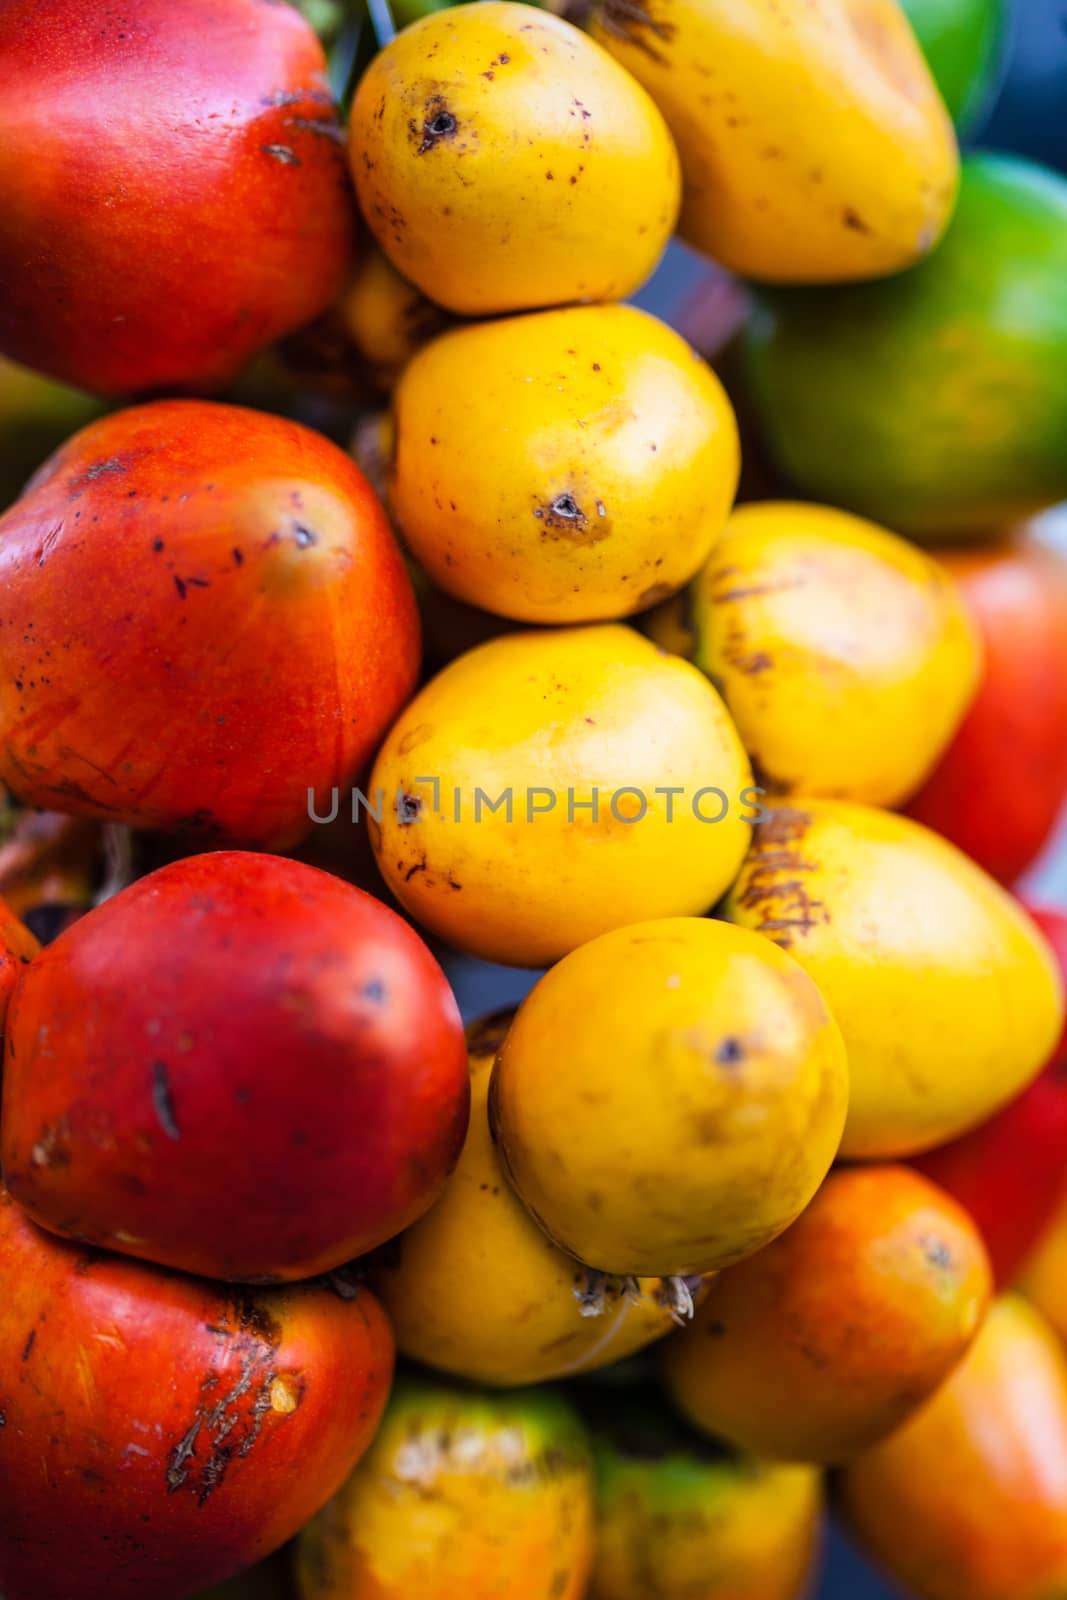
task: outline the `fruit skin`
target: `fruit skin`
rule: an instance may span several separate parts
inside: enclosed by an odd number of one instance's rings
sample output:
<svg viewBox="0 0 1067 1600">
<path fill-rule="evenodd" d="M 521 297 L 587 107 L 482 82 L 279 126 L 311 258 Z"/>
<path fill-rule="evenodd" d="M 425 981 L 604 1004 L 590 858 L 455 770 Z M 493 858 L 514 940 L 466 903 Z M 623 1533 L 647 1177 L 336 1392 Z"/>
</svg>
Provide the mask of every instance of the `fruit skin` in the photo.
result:
<svg viewBox="0 0 1067 1600">
<path fill-rule="evenodd" d="M 372 1438 L 389 1391 L 393 1343 L 385 1316 L 369 1291 L 352 1288 L 348 1300 L 323 1285 L 249 1292 L 170 1274 L 58 1241 L 32 1227 L 6 1194 L 0 1194 L 0 1259 L 4 1312 L 0 1330 L 0 1411 L 4 1418 L 0 1484 L 6 1514 L 0 1529 L 0 1583 L 8 1600 L 180 1600 L 252 1563 L 293 1535 L 344 1480 Z"/>
<path fill-rule="evenodd" d="M 841 1029 L 848 1054 L 851 1088 L 842 1155 L 863 1159 L 900 1157 L 933 1148 L 987 1118 L 1027 1086 L 1046 1060 L 1063 1024 L 1063 985 L 1051 949 L 1022 907 L 952 845 L 909 819 L 871 807 L 826 800 L 806 800 L 774 809 L 756 831 L 753 847 L 724 903 L 724 916 L 763 933 L 790 952 L 816 981 Z"/>
<path fill-rule="evenodd" d="M 958 180 L 958 154 L 953 129 L 918 46 L 895 0 L 837 0 L 802 8 L 757 0 L 601 0 L 593 34 L 652 93 L 676 139 L 683 169 L 682 236 L 741 277 L 777 283 L 828 282 L 884 276 L 910 266 L 934 248 L 951 214 Z"/>
<path fill-rule="evenodd" d="M 300 1600 L 490 1600 L 520 1591 L 524 1600 L 582 1600 L 590 1567 L 594 1532 L 592 1476 L 588 1440 L 573 1410 L 550 1388 L 496 1395 L 406 1374 L 398 1382 L 383 1426 L 360 1468 L 300 1536 L 295 1561 Z"/>
<path fill-rule="evenodd" d="M 614 930 L 573 952 L 541 979 L 520 1007 L 496 1060 L 490 1091 L 490 1121 L 503 1163 L 520 1197 L 548 1235 L 584 1264 L 613 1274 L 695 1275 L 726 1266 L 761 1248 L 791 1223 L 812 1198 L 836 1154 L 845 1116 L 849 1076 L 839 1031 L 815 986 L 791 958 L 750 932 L 704 918 L 669 918 Z"/>
<path fill-rule="evenodd" d="M 22 966 L 29 963 L 40 950 L 39 942 L 15 915 L 4 900 L 0 897 L 0 1039 L 2 1039 L 9 1005 Z"/>
<path fill-rule="evenodd" d="M 254 352 L 313 317 L 339 290 L 352 248 L 353 212 L 335 106 L 326 88 L 324 55 L 311 29 L 290 7 L 257 0 L 131 0 L 120 13 L 99 0 L 10 0 L 0 12 L 0 183 L 7 200 L 0 218 L 0 349 L 14 359 L 87 390 L 113 395 L 181 387 L 214 388 L 231 378 Z"/>
<path fill-rule="evenodd" d="M 900 0 L 901 6 L 910 21 L 946 105 L 959 128 L 966 130 L 977 122 L 999 77 L 1008 38 L 1008 18 L 1005 0 Z"/>
<path fill-rule="evenodd" d="M 616 618 L 646 608 L 694 575 L 722 530 L 737 488 L 740 449 L 733 412 L 718 379 L 682 338 L 664 324 L 632 306 L 601 305 L 550 311 L 459 328 L 432 342 L 408 366 L 393 397 L 396 444 L 388 499 L 407 544 L 435 582 L 461 600 L 521 621 L 559 624 Z M 466 389 L 472 371 L 479 382 Z"/>
<path fill-rule="evenodd" d="M 933 1393 L 963 1357 L 984 1317 L 992 1294 L 992 1274 L 983 1242 L 970 1217 L 950 1196 L 905 1166 L 877 1166 L 835 1169 L 799 1219 L 767 1248 L 717 1276 L 692 1325 L 664 1346 L 664 1372 L 674 1401 L 693 1424 L 766 1458 L 836 1463 L 886 1437 Z"/>
<path fill-rule="evenodd" d="M 681 1429 L 657 1404 L 612 1396 L 611 1414 L 599 1419 L 592 1433 L 598 1492 L 598 1537 L 590 1600 L 738 1600 L 796 1600 L 808 1593 L 818 1540 L 822 1493 L 820 1474 L 808 1467 L 765 1463 L 710 1444 Z"/>
<path fill-rule="evenodd" d="M 1067 676 L 1061 668 L 1067 656 L 1067 559 L 1035 536 L 1023 535 L 993 548 L 946 552 L 941 558 L 956 581 L 983 639 L 984 666 L 976 698 L 950 746 L 909 808 L 911 814 L 957 844 L 1002 883 L 1015 882 L 1036 859 L 1051 836 L 1067 796 Z"/>
<path fill-rule="evenodd" d="M 490 641 L 454 661 L 420 691 L 386 736 L 370 780 L 370 799 L 383 795 L 381 824 L 369 823 L 376 857 L 390 889 L 419 923 L 457 947 L 488 960 L 533 967 L 546 965 L 603 931 L 648 917 L 699 914 L 716 902 L 734 877 L 747 846 L 756 797 L 741 744 L 715 691 L 691 665 L 663 655 L 647 640 L 624 626 L 605 626 L 516 633 Z M 511 821 L 505 804 L 488 809 L 512 791 Z M 706 793 L 713 785 L 727 800 Z"/>
<path fill-rule="evenodd" d="M 383 1251 L 369 1278 L 390 1317 L 402 1355 L 478 1383 L 509 1386 L 575 1376 L 619 1361 L 669 1332 L 674 1325 L 664 1286 L 655 1278 L 640 1283 L 640 1299 L 615 1282 L 605 1286 L 606 1307 L 599 1316 L 583 1315 L 577 1296 L 587 1286 L 587 1276 L 546 1238 L 512 1191 L 491 1138 L 487 1110 L 489 1080 L 495 1056 L 514 1013 L 495 1013 L 468 1029 L 472 1094 L 471 1122 L 463 1152 L 442 1196 L 424 1217 Z M 689 1287 L 699 1294 L 699 1279 Z"/>
<path fill-rule="evenodd" d="M 736 509 L 709 560 L 682 598 L 648 620 L 645 630 L 665 648 L 680 648 L 718 686 L 761 780 L 773 793 L 835 796 L 893 807 L 915 790 L 949 740 L 977 687 L 981 656 L 976 633 L 951 580 L 936 561 L 883 529 L 827 507 L 768 501 Z"/>
<path fill-rule="evenodd" d="M 624 299 L 651 275 L 675 227 L 680 195 L 678 157 L 662 117 L 643 89 L 587 36 L 557 16 L 505 0 L 488 0 L 435 13 L 413 24 L 374 58 L 357 89 L 350 120 L 349 154 L 362 212 L 393 265 L 433 300 L 458 314 L 485 315 L 564 303 Z"/>
<path fill-rule="evenodd" d="M 1000 1112 L 959 1139 L 931 1151 L 917 1160 L 917 1167 L 955 1196 L 976 1220 L 988 1246 L 998 1284 L 1010 1284 L 1067 1197 L 1067 1031 L 1065 1027 L 1041 1074 Z M 1044 909 L 1024 901 L 1056 956 L 1062 977 L 1067 981 L 1067 913 Z"/>
<path fill-rule="evenodd" d="M 847 1468 L 841 1484 L 841 1504 L 851 1528 L 892 1575 L 923 1600 L 1051 1600 L 1067 1586 L 1067 1361 L 1045 1320 L 1016 1296 L 998 1299 L 966 1359 L 936 1396 L 903 1428 Z"/>
<path fill-rule="evenodd" d="M 400 274 L 385 255 L 375 245 L 366 249 L 338 305 L 342 323 L 377 388 L 389 393 L 407 362 L 423 345 L 447 327 L 452 320 Z"/>
<path fill-rule="evenodd" d="M 804 494 L 863 514 L 902 533 L 921 538 L 970 540 L 994 534 L 1067 496 L 1067 459 L 1061 445 L 1067 426 L 1067 305 L 1061 288 L 1067 272 L 1067 179 L 1021 160 L 978 152 L 965 158 L 959 206 L 939 250 L 915 270 L 889 281 L 834 290 L 764 293 L 742 339 L 746 392 L 776 470 Z"/>
<path fill-rule="evenodd" d="M 242 1281 L 285 1281 L 331 1270 L 398 1233 L 433 1203 L 458 1155 L 468 1122 L 469 1088 L 461 1023 L 448 982 L 420 939 L 399 917 L 364 892 L 300 863 L 248 853 L 222 853 L 182 859 L 139 880 L 63 933 L 23 975 L 9 1016 L 2 1133 L 3 1166 L 9 1190 L 35 1220 L 61 1234 L 203 1275 Z"/>
<path fill-rule="evenodd" d="M 310 788 L 322 815 L 330 787 L 351 781 L 414 686 L 418 669 L 418 624 L 413 594 L 384 514 L 368 485 L 344 453 L 305 427 L 255 412 L 206 402 L 173 401 L 132 408 L 87 427 L 51 458 L 0 522 L 0 575 L 5 601 L 0 640 L 0 779 L 23 803 L 150 828 L 186 830 L 208 839 L 288 847 L 308 831 Z"/>
</svg>

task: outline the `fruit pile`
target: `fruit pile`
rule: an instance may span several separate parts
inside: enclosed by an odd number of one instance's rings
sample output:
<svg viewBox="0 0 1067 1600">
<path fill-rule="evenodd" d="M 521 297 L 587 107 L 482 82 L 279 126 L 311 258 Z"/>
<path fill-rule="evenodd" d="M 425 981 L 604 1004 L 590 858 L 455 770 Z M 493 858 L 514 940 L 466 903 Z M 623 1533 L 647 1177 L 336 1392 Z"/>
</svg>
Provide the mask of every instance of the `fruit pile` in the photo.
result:
<svg viewBox="0 0 1067 1600">
<path fill-rule="evenodd" d="M 825 1508 L 918 1600 L 1047 1600 L 1067 1592 L 1067 914 L 1021 893 L 1067 797 L 1067 563 L 1038 515 L 1067 499 L 1067 179 L 1017 158 L 958 150 L 997 77 L 1004 18 L 993 0 L 599 0 L 573 17 L 510 0 L 446 3 L 341 0 L 0 0 L 0 1163 L 0 1600 L 798 1600 L 812 1591 Z M 677 234 L 708 261 L 672 326 L 632 303 Z M 483 995 L 504 980 L 481 962 L 518 972 L 505 1005 L 464 1025 L 452 986 Z"/>
</svg>

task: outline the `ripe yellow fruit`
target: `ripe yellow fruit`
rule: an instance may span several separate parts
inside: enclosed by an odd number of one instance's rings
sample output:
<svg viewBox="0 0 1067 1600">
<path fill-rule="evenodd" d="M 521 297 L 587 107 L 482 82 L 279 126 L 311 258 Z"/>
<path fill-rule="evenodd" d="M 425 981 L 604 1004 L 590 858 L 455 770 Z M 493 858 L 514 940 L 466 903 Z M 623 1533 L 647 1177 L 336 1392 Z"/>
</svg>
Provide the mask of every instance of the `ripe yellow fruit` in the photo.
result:
<svg viewBox="0 0 1067 1600">
<path fill-rule="evenodd" d="M 725 914 L 742 926 L 757 930 L 791 953 L 818 984 L 845 1036 L 851 1075 L 851 1096 L 842 1154 L 860 1158 L 904 1156 L 941 1144 L 991 1115 L 1036 1076 L 1058 1038 L 1063 1018 L 1063 995 L 1057 964 L 1042 935 L 1018 902 L 954 846 L 910 819 L 869 807 L 825 800 L 806 800 L 773 810 L 757 829 L 752 849 L 725 903 Z"/>
<path fill-rule="evenodd" d="M 530 967 L 545 966 L 599 933 L 643 918 L 703 913 L 723 895 L 745 857 L 756 796 L 741 743 L 716 691 L 691 664 L 660 653 L 650 641 L 623 625 L 512 633 L 489 641 L 449 664 L 414 697 L 386 737 L 371 777 L 369 799 L 381 815 L 369 825 L 378 865 L 390 888 L 417 921 L 449 943 L 489 960 Z"/>
<path fill-rule="evenodd" d="M 373 245 L 365 250 L 338 305 L 338 315 L 371 379 L 382 391 L 390 391 L 407 362 L 427 342 L 446 328 L 452 319 L 398 272 L 387 257 Z"/>
<path fill-rule="evenodd" d="M 482 315 L 587 300 L 624 299 L 649 277 L 673 231 L 681 195 L 677 152 L 660 112 L 639 84 L 588 36 L 556 16 L 507 0 L 486 0 L 433 13 L 410 26 L 373 59 L 356 92 L 350 123 L 350 159 L 363 214 L 393 264 L 432 299 L 458 313 Z"/>
<path fill-rule="evenodd" d="M 862 519 L 822 506 L 776 502 L 745 505 L 733 513 L 709 561 L 684 594 L 650 617 L 646 631 L 665 648 L 678 647 L 678 612 L 684 612 L 687 634 L 681 647 L 720 689 L 756 769 L 773 793 L 836 797 L 887 806 L 900 805 L 916 791 L 950 741 L 977 687 L 981 662 L 980 642 L 950 575 L 942 565 L 904 540 Z"/>
<path fill-rule="evenodd" d="M 389 502 L 409 547 L 441 589 L 480 608 L 527 622 L 563 623 L 612 619 L 645 609 L 686 582 L 707 558 L 733 503 L 739 472 L 738 434 L 732 408 L 717 378 L 680 336 L 660 321 L 630 306 L 570 307 L 463 327 L 432 341 L 407 367 L 394 397 L 395 447 Z"/>
<path fill-rule="evenodd" d="M 300 1534 L 295 1551 L 296 1590 L 301 1600 L 497 1600 L 520 1592 L 525 1600 L 582 1600 L 587 1588 L 594 1545 L 594 1491 L 589 1441 L 577 1416 L 560 1394 L 548 1387 L 501 1395 L 403 1373 L 398 1379 L 377 1438 L 351 1477 Z"/>
<path fill-rule="evenodd" d="M 849 1077 L 840 1033 L 814 983 L 790 957 L 749 931 L 704 918 L 667 918 L 614 930 L 573 952 L 541 978 L 522 1005 L 497 1057 L 490 1092 L 490 1118 L 504 1164 L 518 1193 L 547 1234 L 580 1261 L 613 1274 L 700 1275 L 759 1251 L 789 1225 L 811 1200 L 836 1154 L 845 1117 Z"/>
<path fill-rule="evenodd" d="M 502 1013 L 484 1019 L 469 1031 L 472 1099 L 470 1128 L 462 1154 L 443 1196 L 424 1218 L 383 1251 L 370 1276 L 389 1315 L 401 1354 L 476 1382 L 497 1385 L 530 1384 L 592 1371 L 620 1360 L 672 1330 L 671 1291 L 656 1277 L 633 1286 L 610 1280 L 599 1289 L 605 1304 L 598 1315 L 590 1315 L 578 1296 L 596 1297 L 597 1288 L 588 1274 L 544 1235 L 511 1189 L 490 1134 L 487 1105 L 491 1069 L 513 1013 Z M 690 1294 L 699 1294 L 699 1279 L 689 1285 Z"/>
<path fill-rule="evenodd" d="M 905 268 L 932 250 L 950 219 L 958 185 L 959 159 L 954 129 L 898 0 L 819 0 L 819 4 L 772 0 L 602 0 L 593 34 L 649 89 L 670 125 L 681 155 L 685 187 L 680 231 L 690 242 L 742 276 L 772 282 L 831 282 L 879 277 Z"/>
</svg>

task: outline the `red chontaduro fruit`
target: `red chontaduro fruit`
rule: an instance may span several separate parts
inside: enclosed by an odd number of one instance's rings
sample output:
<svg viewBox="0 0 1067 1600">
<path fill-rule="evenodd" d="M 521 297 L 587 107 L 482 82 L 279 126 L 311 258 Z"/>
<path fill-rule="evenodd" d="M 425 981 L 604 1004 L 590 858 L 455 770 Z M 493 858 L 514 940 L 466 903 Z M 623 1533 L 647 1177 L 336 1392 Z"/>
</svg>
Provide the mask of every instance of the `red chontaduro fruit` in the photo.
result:
<svg viewBox="0 0 1067 1600">
<path fill-rule="evenodd" d="M 78 387 L 113 396 L 183 388 L 211 391 L 232 379 L 255 352 L 317 316 L 339 291 L 352 256 L 355 212 L 336 107 L 327 86 L 325 57 L 314 32 L 293 7 L 262 0 L 54 0 L 4 0 L 0 16 L 0 352 Z"/>
<path fill-rule="evenodd" d="M 955 843 L 999 881 L 1009 886 L 1022 876 L 1048 843 L 1067 797 L 1067 581 L 1067 559 L 1035 535 L 1026 533 L 1001 545 L 941 553 L 939 558 L 958 582 L 964 600 L 982 636 L 985 660 L 978 693 L 952 742 L 920 792 L 908 805 L 908 813 Z"/>
<path fill-rule="evenodd" d="M 76 1247 L 39 1232 L 0 1189 L 0 1592 L 12 1600 L 179 1600 L 248 1566 L 292 1536 L 339 1488 L 374 1436 L 392 1381 L 393 1346 L 388 1321 L 372 1294 L 346 1285 L 346 1299 L 324 1284 L 269 1290 L 235 1290 Z"/>
<path fill-rule="evenodd" d="M 21 974 L 9 1012 L 2 1118 L 2 1162 L 8 1190 L 34 1220 L 58 1234 L 204 1276 L 247 1282 L 287 1281 L 330 1271 L 399 1233 L 431 1206 L 456 1162 L 467 1130 L 470 1096 L 464 1033 L 454 997 L 438 964 L 410 925 L 364 891 L 296 861 L 248 853 L 217 853 L 179 860 L 136 882 L 65 931 Z"/>
<path fill-rule="evenodd" d="M 24 804 L 156 829 L 188 830 L 213 843 L 231 841 L 287 849 L 309 829 L 309 791 L 323 816 L 332 787 L 351 783 L 414 688 L 419 666 L 419 622 L 410 582 L 380 502 L 347 455 L 317 433 L 285 419 L 211 402 L 170 401 L 132 408 L 88 426 L 50 458 L 0 524 L 0 780 Z"/>
</svg>

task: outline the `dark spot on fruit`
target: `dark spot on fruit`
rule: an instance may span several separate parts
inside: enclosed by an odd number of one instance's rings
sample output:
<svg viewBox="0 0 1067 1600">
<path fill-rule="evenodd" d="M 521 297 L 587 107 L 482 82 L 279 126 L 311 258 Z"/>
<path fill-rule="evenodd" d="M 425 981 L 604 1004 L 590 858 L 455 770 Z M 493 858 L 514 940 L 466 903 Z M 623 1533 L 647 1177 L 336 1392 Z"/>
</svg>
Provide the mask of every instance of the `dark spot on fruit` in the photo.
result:
<svg viewBox="0 0 1067 1600">
<path fill-rule="evenodd" d="M 409 825 L 417 821 L 421 813 L 422 807 L 421 797 L 416 794 L 405 792 L 400 795 L 398 803 L 398 822 L 402 825 Z"/>
<path fill-rule="evenodd" d="M 294 526 L 294 536 L 296 544 L 301 548 L 307 548 L 316 545 L 318 541 L 316 534 L 304 525 L 298 524 Z"/>
<path fill-rule="evenodd" d="M 164 542 L 161 538 L 157 537 L 153 540 L 152 547 L 153 551 L 158 552 L 156 553 L 163 551 L 164 547 Z"/>
<path fill-rule="evenodd" d="M 21 1359 L 24 1364 L 28 1360 L 33 1348 L 36 1338 L 36 1329 L 32 1329 L 27 1338 L 22 1351 Z"/>
<path fill-rule="evenodd" d="M 166 1063 L 160 1059 L 152 1063 L 152 1092 L 153 1104 L 159 1123 L 167 1137 L 177 1141 L 181 1136 L 176 1120 L 172 1092 Z"/>
<path fill-rule="evenodd" d="M 843 212 L 843 221 L 846 227 L 850 230 L 869 235 L 873 231 L 870 227 L 852 207 L 846 207 Z"/>
<path fill-rule="evenodd" d="M 745 1051 L 741 1041 L 735 1037 L 727 1037 L 718 1046 L 715 1056 L 717 1062 L 722 1065 L 730 1066 L 735 1065 L 744 1059 Z"/>
<path fill-rule="evenodd" d="M 458 130 L 460 124 L 441 96 L 434 96 L 427 104 L 424 118 L 421 129 L 421 137 L 417 149 L 417 154 L 423 154 L 432 149 L 443 140 L 453 139 Z"/>
</svg>

